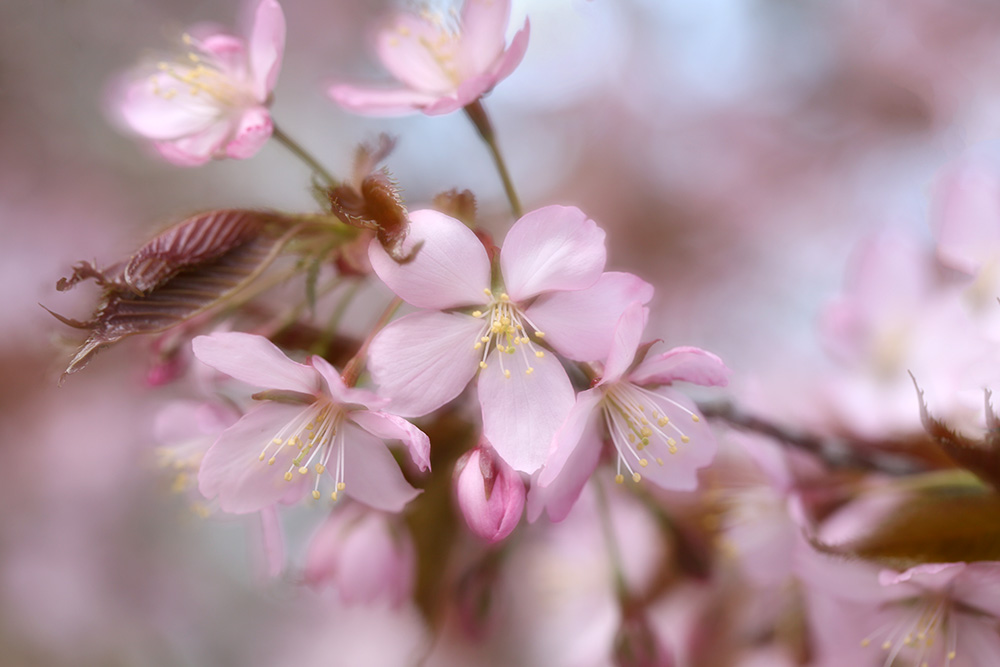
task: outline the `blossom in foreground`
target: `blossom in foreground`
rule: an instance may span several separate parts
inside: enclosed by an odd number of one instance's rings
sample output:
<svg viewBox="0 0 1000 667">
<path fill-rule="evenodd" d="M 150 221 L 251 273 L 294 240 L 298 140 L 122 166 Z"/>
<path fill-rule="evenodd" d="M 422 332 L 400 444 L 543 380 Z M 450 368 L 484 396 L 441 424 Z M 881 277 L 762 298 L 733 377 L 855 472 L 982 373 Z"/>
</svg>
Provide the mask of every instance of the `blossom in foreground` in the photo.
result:
<svg viewBox="0 0 1000 667">
<path fill-rule="evenodd" d="M 377 50 L 382 63 L 403 85 L 397 88 L 374 88 L 342 84 L 331 86 L 329 93 L 333 100 L 349 111 L 370 115 L 400 115 L 418 111 L 433 115 L 449 113 L 475 101 L 512 73 L 523 57 L 527 46 L 529 31 L 528 20 L 505 49 L 505 35 L 510 13 L 510 0 L 465 0 L 460 16 L 444 17 L 425 10 L 419 15 L 407 12 L 399 13 L 377 36 Z"/>
<path fill-rule="evenodd" d="M 691 400 L 663 385 L 684 381 L 705 386 L 726 386 L 730 370 L 713 354 L 694 347 L 679 347 L 655 356 L 636 359 L 648 311 L 639 302 L 633 302 L 620 317 L 602 375 L 589 390 L 580 393 L 565 422 L 555 435 L 551 454 L 529 495 L 528 518 L 533 521 L 545 510 L 554 521 L 564 519 L 597 465 L 604 436 L 608 434 L 618 453 L 616 482 L 623 483 L 626 471 L 635 483 L 644 477 L 662 488 L 674 490 L 692 490 L 697 484 L 697 470 L 709 464 L 716 453 L 715 437 Z"/>
<path fill-rule="evenodd" d="M 455 487 L 458 506 L 470 529 L 481 538 L 490 542 L 497 542 L 507 537 L 519 523 L 523 510 L 525 498 L 525 487 L 520 475 L 498 457 L 488 443 L 483 443 L 467 454 L 456 469 Z"/>
<path fill-rule="evenodd" d="M 233 513 L 253 512 L 278 502 L 291 503 L 305 496 L 310 486 L 313 499 L 320 499 L 324 473 L 333 479 L 332 500 L 342 492 L 374 508 L 392 512 L 398 511 L 420 492 L 406 482 L 384 439 L 401 440 L 408 448 L 414 463 L 421 469 L 429 469 L 429 441 L 427 436 L 403 419 L 375 409 L 385 402 L 369 391 L 347 387 L 334 368 L 320 357 L 312 356 L 307 364 L 294 363 L 265 337 L 237 332 L 218 333 L 193 339 L 194 354 L 202 362 L 241 381 L 268 389 L 255 396 L 266 400 L 221 434 L 204 456 L 199 474 L 199 490 L 208 498 L 218 497 L 220 509 Z"/>
<path fill-rule="evenodd" d="M 195 26 L 183 38 L 190 51 L 177 62 L 160 62 L 154 72 L 144 68 L 134 73 L 116 95 L 112 103 L 130 129 L 153 142 L 156 149 L 169 161 L 180 166 L 198 166 L 214 158 L 250 159 L 272 135 L 273 125 L 267 106 L 280 69 L 285 39 L 285 21 L 281 6 L 274 0 L 262 0 L 256 9 L 247 40 L 207 26 Z"/>
<path fill-rule="evenodd" d="M 460 221 L 430 209 L 411 213 L 405 252 L 419 243 L 423 244 L 413 260 L 399 265 L 376 242 L 369 246 L 369 256 L 375 273 L 401 298 L 422 310 L 391 323 L 373 339 L 369 352 L 369 370 L 395 413 L 409 418 L 426 414 L 454 399 L 477 373 L 484 437 L 513 469 L 531 474 L 543 464 L 554 434 L 572 407 L 575 394 L 562 364 L 542 346 L 542 340 L 561 355 L 576 360 L 602 359 L 611 345 L 614 325 L 626 305 L 633 301 L 647 302 L 652 296 L 653 287 L 631 274 L 603 272 L 606 256 L 603 231 L 576 207 L 548 206 L 526 214 L 512 226 L 499 253 L 497 281 L 493 283 L 490 257 L 478 237 Z"/>
</svg>

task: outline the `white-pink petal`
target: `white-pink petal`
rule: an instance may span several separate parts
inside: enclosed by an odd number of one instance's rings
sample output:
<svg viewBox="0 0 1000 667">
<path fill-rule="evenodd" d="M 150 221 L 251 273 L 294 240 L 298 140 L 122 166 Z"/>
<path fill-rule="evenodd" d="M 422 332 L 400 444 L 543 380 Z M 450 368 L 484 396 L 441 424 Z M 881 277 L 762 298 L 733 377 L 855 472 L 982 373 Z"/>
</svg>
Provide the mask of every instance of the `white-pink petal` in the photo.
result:
<svg viewBox="0 0 1000 667">
<path fill-rule="evenodd" d="M 422 244 L 413 260 L 401 264 L 392 259 L 375 239 L 369 247 L 369 255 L 373 269 L 392 291 L 413 306 L 438 310 L 489 303 L 490 263 L 484 246 L 473 232 L 458 220 L 433 210 L 418 210 L 409 214 L 410 227 L 403 249 L 404 254 L 411 252 L 418 244 Z"/>
<path fill-rule="evenodd" d="M 428 436 L 407 420 L 390 413 L 366 410 L 350 412 L 350 419 L 363 429 L 383 440 L 400 440 L 407 448 L 414 463 L 422 470 L 428 470 L 430 466 L 430 444 Z"/>
<path fill-rule="evenodd" d="M 541 331 L 545 332 L 546 339 L 560 354 L 577 361 L 605 360 L 610 350 L 615 327 L 625 308 L 632 302 L 646 303 L 652 298 L 654 289 L 650 284 L 629 273 L 605 272 L 592 287 L 580 290 L 551 292 L 541 295 L 525 311 L 527 316 Z"/>
<path fill-rule="evenodd" d="M 195 356 L 204 363 L 236 379 L 262 388 L 294 391 L 315 394 L 320 390 L 320 375 L 314 368 L 292 361 L 267 338 L 257 335 L 239 332 L 216 332 L 210 335 L 193 338 L 192 345 Z"/>
<path fill-rule="evenodd" d="M 238 159 L 248 159 L 257 153 L 273 134 L 273 124 L 270 114 L 263 105 L 245 110 L 234 128 L 233 134 L 225 148 L 227 157 Z"/>
<path fill-rule="evenodd" d="M 192 167 L 199 166 L 223 155 L 226 142 L 234 129 L 233 121 L 226 119 L 221 119 L 197 133 L 167 141 L 157 141 L 153 144 L 162 157 L 177 166 Z"/>
<path fill-rule="evenodd" d="M 461 313 L 444 313 L 431 311 L 414 313 L 389 324 L 373 340 L 369 349 L 368 368 L 380 394 L 390 399 L 389 411 L 404 417 L 417 417 L 431 412 L 458 396 L 479 369 L 480 353 L 473 346 L 483 326 L 483 321 Z"/>
<path fill-rule="evenodd" d="M 505 45 L 505 35 L 510 15 L 510 0 L 466 0 L 461 10 L 461 42 L 459 46 L 459 61 L 462 66 L 464 75 L 476 74 L 489 71 L 503 53 Z"/>
<path fill-rule="evenodd" d="M 551 453 L 537 479 L 539 486 L 548 487 L 560 476 L 565 465 L 574 455 L 579 443 L 588 431 L 597 431 L 598 426 L 595 421 L 595 410 L 603 399 L 603 392 L 599 387 L 578 393 L 575 402 L 563 423 L 554 435 Z"/>
<path fill-rule="evenodd" d="M 605 233 L 578 208 L 552 205 L 527 213 L 514 224 L 506 236 L 500 255 L 500 262 L 506 290 L 513 301 L 521 301 L 550 290 L 577 290 L 589 287 L 599 279 L 606 261 Z"/>
<path fill-rule="evenodd" d="M 400 12 L 388 27 L 380 31 L 376 40 L 376 49 L 382 63 L 397 80 L 414 90 L 437 95 L 447 94 L 455 88 L 458 72 L 449 73 L 447 68 L 454 65 L 454 57 L 457 52 L 457 42 L 454 36 L 448 33 L 442 25 L 408 12 Z"/>
<path fill-rule="evenodd" d="M 285 18 L 280 4 L 275 0 L 262 0 L 256 9 L 253 26 L 249 36 L 249 61 L 253 85 L 253 92 L 258 101 L 265 102 L 276 84 L 276 80 L 281 68 L 286 32 Z"/>
<path fill-rule="evenodd" d="M 591 411 L 591 425 L 585 428 L 572 456 L 561 469 L 559 475 L 546 486 L 533 483 L 527 497 L 527 519 L 533 523 L 545 512 L 551 521 L 556 522 L 562 521 L 572 509 L 586 484 L 596 469 L 601 456 L 602 440 L 596 421 L 596 413 Z"/>
<path fill-rule="evenodd" d="M 406 88 L 379 88 L 346 84 L 336 84 L 329 87 L 327 93 L 332 100 L 345 109 L 355 113 L 374 116 L 400 116 L 414 113 L 440 99 L 438 96 Z"/>
<path fill-rule="evenodd" d="M 380 439 L 355 426 L 349 424 L 344 426 L 344 492 L 352 498 L 373 508 L 389 512 L 399 512 L 411 500 L 420 494 L 420 490 L 413 488 L 405 479 L 397 463 L 385 443 Z"/>
<path fill-rule="evenodd" d="M 605 365 L 602 383 L 609 383 L 618 381 L 626 372 L 633 361 L 644 331 L 648 316 L 648 309 L 644 307 L 638 302 L 632 302 L 621 315 L 615 328 L 610 348 Z"/>
<path fill-rule="evenodd" d="M 718 356 L 699 348 L 682 346 L 657 355 L 649 355 L 629 375 L 629 381 L 639 385 L 664 384 L 682 381 L 704 386 L 727 386 L 731 371 Z"/>
<path fill-rule="evenodd" d="M 553 437 L 574 404 L 574 391 L 563 367 L 552 354 L 539 358 L 532 356 L 527 362 L 521 354 L 510 355 L 493 351 L 487 361 L 488 366 L 481 371 L 478 386 L 483 422 L 483 435 L 493 446 L 498 455 L 517 471 L 531 474 L 544 464 L 550 453 Z M 526 373 L 529 361 L 534 371 Z M 508 378 L 504 370 L 511 372 Z"/>
<path fill-rule="evenodd" d="M 117 109 L 126 124 L 134 131 L 150 139 L 164 141 L 202 132 L 219 120 L 221 110 L 205 96 L 190 95 L 190 87 L 182 85 L 175 77 L 165 72 L 157 72 L 149 74 L 140 74 L 140 78 L 121 84 L 122 88 L 118 95 L 122 98 Z"/>
</svg>

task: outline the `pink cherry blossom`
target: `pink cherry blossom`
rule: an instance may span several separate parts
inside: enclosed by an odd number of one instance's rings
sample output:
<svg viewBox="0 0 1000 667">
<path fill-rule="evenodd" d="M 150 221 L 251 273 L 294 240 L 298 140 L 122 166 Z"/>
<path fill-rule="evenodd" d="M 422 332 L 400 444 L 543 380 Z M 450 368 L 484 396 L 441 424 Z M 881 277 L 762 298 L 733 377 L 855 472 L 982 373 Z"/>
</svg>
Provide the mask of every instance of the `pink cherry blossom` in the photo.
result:
<svg viewBox="0 0 1000 667">
<path fill-rule="evenodd" d="M 624 482 L 623 468 L 636 483 L 644 476 L 662 489 L 691 490 L 697 485 L 697 470 L 709 464 L 716 453 L 715 437 L 691 400 L 663 385 L 684 381 L 706 386 L 726 386 L 730 371 L 717 356 L 698 348 L 679 347 L 634 363 L 648 313 L 641 303 L 633 302 L 620 317 L 602 377 L 590 389 L 580 393 L 565 422 L 554 436 L 552 452 L 529 496 L 528 518 L 533 521 L 545 510 L 556 522 L 566 516 L 597 464 L 605 432 L 609 435 L 618 453 L 616 481 Z"/>
<path fill-rule="evenodd" d="M 523 510 L 525 498 L 525 487 L 520 475 L 498 457 L 488 443 L 484 443 L 470 452 L 464 462 L 460 462 L 461 468 L 456 470 L 455 486 L 458 505 L 470 529 L 478 536 L 490 542 L 497 542 L 507 537 L 519 523 Z"/>
<path fill-rule="evenodd" d="M 285 19 L 277 0 L 262 0 L 257 6 L 248 39 L 243 39 L 207 26 L 195 26 L 183 38 L 190 51 L 178 62 L 160 62 L 156 69 L 142 68 L 132 73 L 116 95 L 112 103 L 130 130 L 148 139 L 167 160 L 181 166 L 197 166 L 218 158 L 246 159 L 255 155 L 271 135 L 273 127 L 268 106 L 281 64 L 285 38 Z"/>
<path fill-rule="evenodd" d="M 369 115 L 400 115 L 418 111 L 433 115 L 449 113 L 475 101 L 512 73 L 523 57 L 527 47 L 529 32 L 528 20 L 505 49 L 505 34 L 510 14 L 510 0 L 466 0 L 459 15 L 444 17 L 425 10 L 421 14 L 399 13 L 377 36 L 377 50 L 382 63 L 403 85 L 396 88 L 374 88 L 342 84 L 332 86 L 328 92 L 334 101 L 349 111 Z"/>
<path fill-rule="evenodd" d="M 385 402 L 370 391 L 347 387 L 335 369 L 321 357 L 311 357 L 306 365 L 290 360 L 266 338 L 246 333 L 218 333 L 193 339 L 194 354 L 202 362 L 241 381 L 269 389 L 259 397 L 270 398 L 244 415 L 237 423 L 223 432 L 204 456 L 199 474 L 199 489 L 208 498 L 218 497 L 220 509 L 233 513 L 250 513 L 278 502 L 291 503 L 303 497 L 311 485 L 313 499 L 321 498 L 320 486 L 326 472 L 333 480 L 332 500 L 342 491 L 373 508 L 396 512 L 420 492 L 406 482 L 384 439 L 401 440 L 408 448 L 415 465 L 424 470 L 429 468 L 429 438 L 404 419 L 376 409 Z"/>
<path fill-rule="evenodd" d="M 394 517 L 381 512 L 367 510 L 356 504 L 346 508 L 335 510 L 316 532 L 309 546 L 305 569 L 305 581 L 316 589 L 330 584 L 336 588 L 342 601 L 347 604 L 367 604 L 381 600 L 398 607 L 412 594 L 415 575 L 415 551 L 411 536 L 404 526 L 394 523 Z"/>
<path fill-rule="evenodd" d="M 574 402 L 574 392 L 562 364 L 541 345 L 543 341 L 564 357 L 581 361 L 603 358 L 611 346 L 614 325 L 627 303 L 650 300 L 653 287 L 631 274 L 603 272 L 606 256 L 603 231 L 576 207 L 548 206 L 527 214 L 511 226 L 499 255 L 498 281 L 493 283 L 490 256 L 476 235 L 459 221 L 433 210 L 414 211 L 404 253 L 423 243 L 413 261 L 399 265 L 375 242 L 368 251 L 374 271 L 401 298 L 422 310 L 391 323 L 373 339 L 369 352 L 369 369 L 382 394 L 390 398 L 393 412 L 408 417 L 422 416 L 453 400 L 479 371 L 478 387 L 483 419 L 483 435 L 514 470 L 531 473 L 540 467 L 548 454 L 552 437 Z"/>
</svg>

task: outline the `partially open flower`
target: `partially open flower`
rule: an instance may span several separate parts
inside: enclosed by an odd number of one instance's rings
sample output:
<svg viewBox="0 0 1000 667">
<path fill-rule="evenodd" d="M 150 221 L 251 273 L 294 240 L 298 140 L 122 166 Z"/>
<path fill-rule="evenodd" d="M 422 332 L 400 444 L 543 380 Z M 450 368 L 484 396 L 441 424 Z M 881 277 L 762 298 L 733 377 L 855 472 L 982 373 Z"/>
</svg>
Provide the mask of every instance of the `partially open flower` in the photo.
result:
<svg viewBox="0 0 1000 667">
<path fill-rule="evenodd" d="M 280 5 L 274 0 L 261 0 L 255 11 L 253 25 L 246 39 L 227 34 L 214 27 L 196 26 L 183 36 L 188 52 L 176 62 L 159 62 L 155 68 L 142 68 L 130 75 L 128 83 L 117 93 L 113 103 L 127 126 L 139 135 L 151 140 L 156 149 L 169 161 L 180 166 L 198 166 L 214 158 L 244 159 L 254 156 L 272 134 L 273 126 L 267 106 L 280 69 L 285 37 L 285 20 Z"/>
<path fill-rule="evenodd" d="M 373 88 L 343 84 L 331 86 L 329 93 L 334 101 L 349 111 L 370 115 L 399 115 L 420 111 L 429 115 L 450 113 L 475 101 L 512 73 L 523 57 L 527 47 L 529 28 L 528 21 L 514 37 L 509 47 L 505 47 L 505 35 L 510 13 L 510 0 L 466 0 L 459 15 L 443 16 L 425 10 L 419 14 L 400 13 L 378 34 L 377 47 L 382 64 L 404 85 L 397 88 Z"/>
<path fill-rule="evenodd" d="M 483 443 L 469 453 L 456 470 L 455 488 L 459 507 L 470 529 L 478 536 L 490 542 L 497 542 L 507 537 L 520 522 L 525 500 L 525 487 L 520 475 L 502 460 L 487 443 Z"/>
</svg>

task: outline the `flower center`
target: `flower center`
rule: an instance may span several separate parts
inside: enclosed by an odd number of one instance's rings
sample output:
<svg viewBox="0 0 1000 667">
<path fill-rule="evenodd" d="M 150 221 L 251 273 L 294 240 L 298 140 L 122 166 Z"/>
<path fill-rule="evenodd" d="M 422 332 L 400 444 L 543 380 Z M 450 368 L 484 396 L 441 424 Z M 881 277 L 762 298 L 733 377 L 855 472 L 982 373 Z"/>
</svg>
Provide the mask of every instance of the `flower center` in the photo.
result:
<svg viewBox="0 0 1000 667">
<path fill-rule="evenodd" d="M 433 30 L 433 35 L 416 35 L 416 41 L 423 48 L 438 67 L 443 75 L 456 87 L 463 81 L 455 59 L 461 37 L 460 19 L 455 9 L 451 7 L 447 15 L 424 6 L 420 11 L 419 16 Z M 399 40 L 412 38 L 413 32 L 409 26 L 401 24 L 396 27 L 396 34 L 389 39 L 389 44 L 394 47 L 399 45 Z"/>
<path fill-rule="evenodd" d="M 497 360 L 505 377 L 511 378 L 511 370 L 504 366 L 504 356 L 520 354 L 526 367 L 525 374 L 530 375 L 535 371 L 531 364 L 531 358 L 541 358 L 545 356 L 545 352 L 535 346 L 526 332 L 525 323 L 529 326 L 538 340 L 545 336 L 516 305 L 510 301 L 509 296 L 504 292 L 496 299 L 488 288 L 483 291 L 492 299 L 485 312 L 477 310 L 472 313 L 473 317 L 484 320 L 484 324 L 473 346 L 475 350 L 482 350 L 479 366 L 484 369 L 488 366 L 487 359 L 491 351 L 495 349 L 497 353 Z"/>
<path fill-rule="evenodd" d="M 321 398 L 308 407 L 269 440 L 258 457 L 260 461 L 273 466 L 281 455 L 283 459 L 292 456 L 283 478 L 289 482 L 312 471 L 315 475 L 312 496 L 317 501 L 321 496 L 319 488 L 323 473 L 328 470 L 331 461 L 335 456 L 333 475 L 335 486 L 330 498 L 336 502 L 339 492 L 344 491 L 344 447 L 343 434 L 346 411 L 341 405 Z"/>
<path fill-rule="evenodd" d="M 957 636 L 951 612 L 952 606 L 950 599 L 942 595 L 934 595 L 929 597 L 910 600 L 903 603 L 908 606 L 896 619 L 882 626 L 861 641 L 861 646 L 866 647 L 881 639 L 880 648 L 888 653 L 884 665 L 892 665 L 902 651 L 909 650 L 914 656 L 912 664 L 921 666 L 933 664 L 950 665 L 956 656 Z M 944 639 L 939 640 L 939 633 L 943 629 Z"/>
<path fill-rule="evenodd" d="M 235 85 L 232 75 L 225 72 L 225 68 L 218 64 L 212 56 L 205 54 L 200 55 L 193 50 L 185 54 L 189 63 L 173 63 L 162 61 L 156 67 L 169 78 L 165 80 L 159 75 L 151 76 L 151 82 L 154 94 L 167 100 L 173 99 L 183 92 L 194 98 L 203 97 L 212 98 L 219 106 L 234 107 L 246 106 L 252 103 L 251 94 Z M 183 39 L 186 44 L 197 49 L 197 45 L 189 35 L 184 35 Z"/>
<path fill-rule="evenodd" d="M 608 431 L 619 453 L 616 482 L 624 482 L 623 465 L 635 482 L 639 482 L 642 475 L 635 469 L 648 467 L 651 458 L 660 466 L 664 465 L 664 454 L 676 454 L 680 443 L 686 444 L 691 440 L 678 425 L 666 415 L 667 405 L 688 415 L 693 422 L 700 422 L 700 417 L 684 406 L 664 396 L 659 395 L 628 382 L 616 382 L 605 388 L 602 408 Z"/>
</svg>

